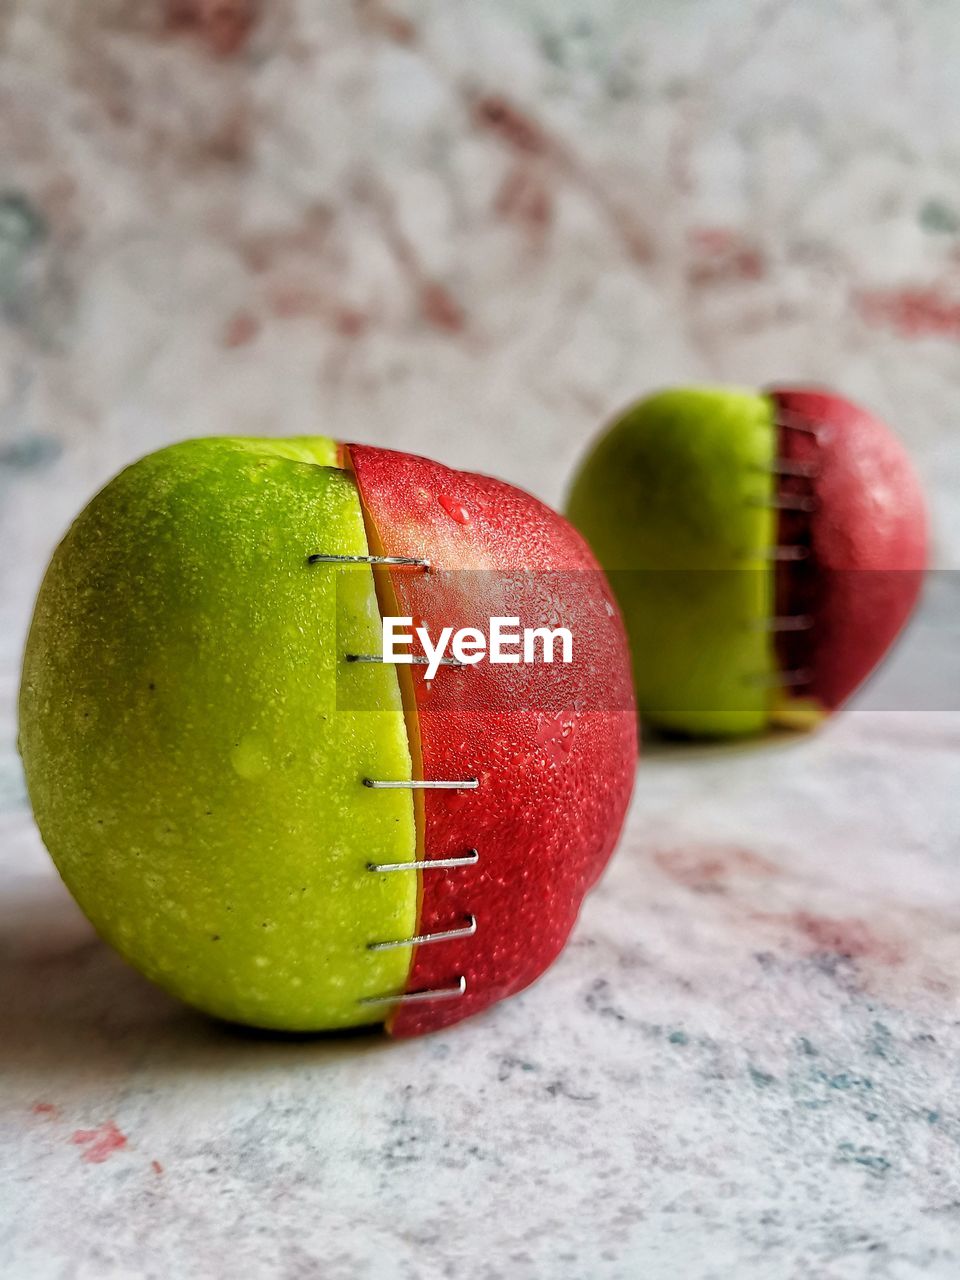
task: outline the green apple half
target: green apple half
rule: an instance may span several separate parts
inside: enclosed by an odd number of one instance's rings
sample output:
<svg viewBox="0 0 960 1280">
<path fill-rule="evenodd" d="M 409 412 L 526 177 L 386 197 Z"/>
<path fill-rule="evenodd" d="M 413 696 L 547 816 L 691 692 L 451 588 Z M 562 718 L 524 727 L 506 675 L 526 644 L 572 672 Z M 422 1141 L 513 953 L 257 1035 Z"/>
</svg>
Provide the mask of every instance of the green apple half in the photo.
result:
<svg viewBox="0 0 960 1280">
<path fill-rule="evenodd" d="M 20 742 L 31 799 L 42 835 L 66 883 L 100 933 L 149 977 L 188 1002 L 225 1019 L 281 1029 L 339 1028 L 383 1019 L 364 999 L 403 989 L 411 961 L 410 946 L 371 952 L 368 942 L 410 938 L 417 922 L 417 876 L 368 874 L 369 851 L 386 863 L 416 859 L 417 836 L 411 791 L 374 792 L 356 783 L 362 776 L 410 779 L 412 766 L 397 674 L 387 665 L 342 664 L 338 653 L 378 651 L 380 619 L 372 572 L 365 566 L 305 575 L 305 553 L 368 554 L 367 538 L 356 483 L 338 464 L 337 445 L 324 438 L 271 441 L 222 438 L 186 442 L 150 455 L 122 472 L 82 512 L 53 557 L 42 587 L 26 649 L 20 707 Z M 337 707 L 338 679 L 356 685 Z"/>
<path fill-rule="evenodd" d="M 772 700 L 778 698 L 775 654 L 767 622 L 773 610 L 773 579 L 769 556 L 776 539 L 772 470 L 777 446 L 772 402 L 758 393 L 724 389 L 688 389 L 663 392 L 639 403 L 620 418 L 589 453 L 577 475 L 568 502 L 568 517 L 587 539 L 608 574 L 622 609 L 630 640 L 638 705 L 645 720 L 683 734 L 734 735 L 761 731 L 770 721 Z"/>
</svg>

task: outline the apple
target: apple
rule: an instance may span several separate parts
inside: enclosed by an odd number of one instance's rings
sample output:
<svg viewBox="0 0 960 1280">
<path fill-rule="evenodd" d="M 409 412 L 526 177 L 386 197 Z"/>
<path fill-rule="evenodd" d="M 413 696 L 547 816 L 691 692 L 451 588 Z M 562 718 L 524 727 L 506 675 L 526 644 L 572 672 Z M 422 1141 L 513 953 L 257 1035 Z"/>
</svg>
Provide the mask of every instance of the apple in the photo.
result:
<svg viewBox="0 0 960 1280">
<path fill-rule="evenodd" d="M 671 733 L 722 737 L 760 732 L 773 725 L 810 728 L 846 701 L 875 668 L 908 620 L 918 597 L 927 560 L 926 518 L 922 491 L 907 455 L 888 428 L 869 413 L 831 392 L 786 388 L 760 392 L 713 388 L 668 390 L 635 404 L 613 422 L 581 463 L 569 496 L 568 513 L 607 570 L 624 614 L 631 645 L 638 705 L 643 719 Z"/>
<path fill-rule="evenodd" d="M 405 455 L 318 438 L 254 440 L 222 437 L 183 442 L 150 455 L 123 471 L 82 512 L 56 551 L 41 587 L 25 651 L 20 703 L 20 744 L 30 796 L 41 834 L 64 880 L 100 934 L 151 980 L 211 1015 L 260 1027 L 304 1031 L 383 1023 L 397 1036 L 429 1031 L 469 1015 L 535 980 L 562 948 L 585 894 L 612 852 L 630 795 L 636 756 L 636 727 L 625 635 L 606 582 L 582 539 L 562 518 L 516 488 Z M 570 665 L 444 666 L 427 682 L 421 668 L 380 662 L 383 615 L 392 613 L 464 626 L 482 622 L 488 609 L 538 625 L 562 617 L 576 639 Z"/>
</svg>

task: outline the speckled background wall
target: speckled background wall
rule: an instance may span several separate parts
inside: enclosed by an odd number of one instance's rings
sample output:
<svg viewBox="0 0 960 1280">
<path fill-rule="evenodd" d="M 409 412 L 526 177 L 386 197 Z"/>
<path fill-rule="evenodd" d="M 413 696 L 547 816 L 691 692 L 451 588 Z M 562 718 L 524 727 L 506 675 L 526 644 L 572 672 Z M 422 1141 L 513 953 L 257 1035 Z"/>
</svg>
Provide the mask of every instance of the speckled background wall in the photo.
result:
<svg viewBox="0 0 960 1280">
<path fill-rule="evenodd" d="M 938 564 L 955 569 L 960 556 L 960 16 L 950 0 L 356 0 L 0 0 L 0 924 L 0 1062 L 7 1070 L 0 1255 L 7 1276 L 231 1275 L 365 1277 L 947 1277 L 960 1270 L 958 717 L 854 711 L 814 739 L 779 750 L 648 758 L 622 849 L 559 967 L 530 992 L 485 1018 L 423 1043 L 282 1044 L 235 1039 L 171 1005 L 93 942 L 54 878 L 31 826 L 12 738 L 19 651 L 39 573 L 63 528 L 94 487 L 144 451 L 189 434 L 318 432 L 401 447 L 504 476 L 557 503 L 585 441 L 625 399 L 668 382 L 818 379 L 880 410 L 909 442 L 930 492 Z"/>
</svg>

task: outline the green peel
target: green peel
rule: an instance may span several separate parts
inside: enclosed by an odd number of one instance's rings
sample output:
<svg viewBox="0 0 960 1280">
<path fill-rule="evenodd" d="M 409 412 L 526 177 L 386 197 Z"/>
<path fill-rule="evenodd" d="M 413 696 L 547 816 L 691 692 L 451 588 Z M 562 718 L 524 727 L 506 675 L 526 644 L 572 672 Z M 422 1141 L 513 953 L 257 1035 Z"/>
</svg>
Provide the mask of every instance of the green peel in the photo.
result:
<svg viewBox="0 0 960 1280">
<path fill-rule="evenodd" d="M 82 512 L 55 554 L 42 587 L 26 649 L 20 707 L 21 747 L 31 799 L 41 833 L 66 883 L 99 932 L 150 978 L 188 1002 L 219 1017 L 288 1031 L 339 1028 L 382 1020 L 385 1010 L 362 1000 L 404 990 L 412 948 L 370 951 L 367 943 L 405 939 L 416 933 L 417 874 L 371 874 L 368 861 L 404 862 L 417 856 L 411 793 L 364 788 L 364 776 L 411 779 L 411 761 L 397 677 L 389 666 L 344 664 L 343 651 L 375 652 L 380 642 L 380 617 L 370 568 L 306 565 L 310 552 L 367 555 L 367 543 L 355 481 L 336 467 L 337 446 L 330 440 L 251 441 L 222 438 L 186 442 L 151 455 L 121 473 Z"/>
</svg>

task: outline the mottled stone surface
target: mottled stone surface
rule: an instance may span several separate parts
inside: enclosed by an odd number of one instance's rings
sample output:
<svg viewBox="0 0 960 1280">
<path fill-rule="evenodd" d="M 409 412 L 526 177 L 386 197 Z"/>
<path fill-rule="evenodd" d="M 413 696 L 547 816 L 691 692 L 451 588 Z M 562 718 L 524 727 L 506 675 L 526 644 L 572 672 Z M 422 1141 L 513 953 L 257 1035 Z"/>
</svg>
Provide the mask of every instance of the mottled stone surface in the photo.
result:
<svg viewBox="0 0 960 1280">
<path fill-rule="evenodd" d="M 100 482 L 143 451 L 188 434 L 320 432 L 398 446 L 503 475 L 556 503 L 587 436 L 630 396 L 669 382 L 819 379 L 883 413 L 908 440 L 931 495 L 938 564 L 960 563 L 960 163 L 960 23 L 940 0 L 850 2 L 493 0 L 319 5 L 303 0 L 7 0 L 0 9 L 0 1053 L 0 1269 L 15 1280 L 189 1275 L 398 1280 L 437 1276 L 737 1280 L 944 1277 L 960 1272 L 960 712 L 921 676 L 957 645 L 947 574 L 885 686 L 815 738 L 733 750 L 649 750 L 622 846 L 559 965 L 527 994 L 439 1037 L 395 1045 L 376 1037 L 292 1042 L 240 1035 L 201 1020 L 150 988 L 94 939 L 52 872 L 29 818 L 13 741 L 18 655 L 42 565 L 67 521 Z"/>
</svg>

